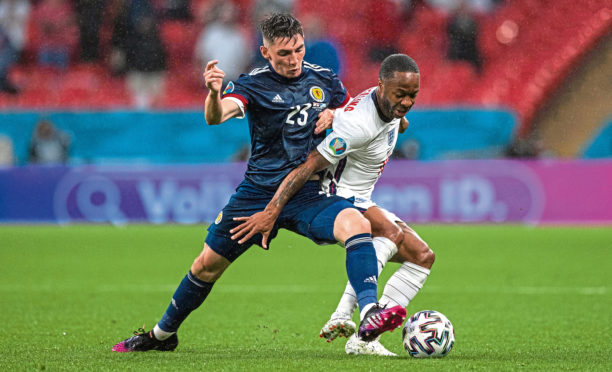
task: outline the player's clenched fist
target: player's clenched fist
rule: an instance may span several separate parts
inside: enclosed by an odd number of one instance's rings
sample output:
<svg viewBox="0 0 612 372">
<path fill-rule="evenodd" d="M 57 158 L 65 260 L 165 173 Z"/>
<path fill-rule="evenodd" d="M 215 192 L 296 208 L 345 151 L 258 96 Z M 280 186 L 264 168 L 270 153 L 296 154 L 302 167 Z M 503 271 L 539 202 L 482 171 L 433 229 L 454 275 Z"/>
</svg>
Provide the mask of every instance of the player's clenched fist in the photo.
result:
<svg viewBox="0 0 612 372">
<path fill-rule="evenodd" d="M 326 109 L 319 113 L 317 123 L 316 121 L 314 133 L 317 134 L 323 132 L 328 129 L 331 129 L 334 116 L 334 112 L 330 109 Z"/>
<path fill-rule="evenodd" d="M 212 60 L 207 63 L 204 74 L 203 74 L 206 86 L 210 90 L 217 93 L 221 90 L 223 79 L 225 75 L 224 71 L 220 69 L 216 66 L 218 64 L 218 60 Z"/>
</svg>

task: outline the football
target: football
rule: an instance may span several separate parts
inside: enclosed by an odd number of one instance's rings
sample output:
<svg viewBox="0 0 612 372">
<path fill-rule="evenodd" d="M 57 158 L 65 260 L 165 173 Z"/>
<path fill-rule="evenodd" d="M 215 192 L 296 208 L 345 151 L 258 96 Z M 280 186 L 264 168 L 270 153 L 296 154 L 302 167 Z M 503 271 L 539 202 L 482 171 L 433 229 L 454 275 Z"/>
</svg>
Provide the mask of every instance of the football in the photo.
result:
<svg viewBox="0 0 612 372">
<path fill-rule="evenodd" d="M 403 344 L 405 349 L 411 356 L 416 358 L 439 357 L 444 357 L 452 350 L 455 340 L 454 329 L 451 323 L 446 316 L 439 312 L 431 310 L 424 310 L 416 313 L 411 316 L 403 327 L 402 334 Z"/>
</svg>

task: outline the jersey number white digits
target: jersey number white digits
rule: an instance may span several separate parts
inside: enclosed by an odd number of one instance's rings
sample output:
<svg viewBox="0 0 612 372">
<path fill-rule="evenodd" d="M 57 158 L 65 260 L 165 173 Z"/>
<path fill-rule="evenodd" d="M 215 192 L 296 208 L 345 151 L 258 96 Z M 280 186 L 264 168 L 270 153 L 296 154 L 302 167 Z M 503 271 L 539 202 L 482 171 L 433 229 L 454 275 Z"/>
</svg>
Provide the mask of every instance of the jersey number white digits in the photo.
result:
<svg viewBox="0 0 612 372">
<path fill-rule="evenodd" d="M 290 109 L 292 109 L 288 115 L 285 123 L 292 125 L 296 123 L 296 120 L 293 119 L 295 115 L 299 112 L 299 116 L 297 118 L 297 124 L 303 127 L 307 123 L 308 115 L 307 110 L 312 107 L 312 103 L 308 103 L 304 105 L 298 105 Z"/>
</svg>

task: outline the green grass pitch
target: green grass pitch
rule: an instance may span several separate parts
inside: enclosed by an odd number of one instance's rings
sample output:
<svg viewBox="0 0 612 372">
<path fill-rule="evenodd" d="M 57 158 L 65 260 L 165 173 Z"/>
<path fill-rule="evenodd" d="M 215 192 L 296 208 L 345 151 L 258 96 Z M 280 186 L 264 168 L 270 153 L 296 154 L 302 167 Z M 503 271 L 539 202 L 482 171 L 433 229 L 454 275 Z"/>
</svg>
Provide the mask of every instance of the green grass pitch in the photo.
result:
<svg viewBox="0 0 612 372">
<path fill-rule="evenodd" d="M 215 371 L 268 370 L 356 371 L 537 370 L 612 370 L 612 229 L 509 226 L 415 226 L 438 256 L 427 284 L 408 308 L 409 314 L 426 309 L 440 310 L 453 322 L 456 334 L 456 346 L 446 358 L 422 360 L 410 358 L 402 348 L 400 330 L 384 335 L 381 341 L 400 357 L 347 356 L 344 352 L 344 338 L 327 344 L 317 334 L 336 305 L 346 281 L 343 249 L 338 246 L 316 246 L 300 236 L 283 231 L 266 252 L 255 246 L 226 271 L 203 306 L 189 317 L 179 332 L 180 344 L 175 353 L 111 353 L 110 348 L 144 323 L 149 329 L 161 318 L 173 292 L 201 248 L 206 230 L 200 226 L 6 226 L 0 227 L 0 321 L 0 370 L 211 370 Z M 398 265 L 389 263 L 380 280 L 379 289 Z"/>
</svg>

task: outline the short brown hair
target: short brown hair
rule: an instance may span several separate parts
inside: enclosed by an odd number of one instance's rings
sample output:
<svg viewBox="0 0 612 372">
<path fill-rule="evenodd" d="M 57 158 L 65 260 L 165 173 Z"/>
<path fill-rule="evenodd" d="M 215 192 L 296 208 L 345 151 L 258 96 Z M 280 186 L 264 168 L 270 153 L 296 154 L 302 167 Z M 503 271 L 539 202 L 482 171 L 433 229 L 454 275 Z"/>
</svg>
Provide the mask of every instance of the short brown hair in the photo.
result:
<svg viewBox="0 0 612 372">
<path fill-rule="evenodd" d="M 274 13 L 263 19 L 260 24 L 260 28 L 264 41 L 274 42 L 278 38 L 291 38 L 298 34 L 304 37 L 304 35 L 301 23 L 293 15 L 286 13 Z"/>
</svg>

